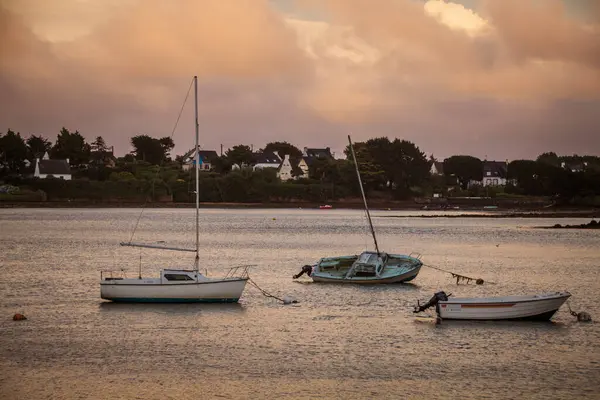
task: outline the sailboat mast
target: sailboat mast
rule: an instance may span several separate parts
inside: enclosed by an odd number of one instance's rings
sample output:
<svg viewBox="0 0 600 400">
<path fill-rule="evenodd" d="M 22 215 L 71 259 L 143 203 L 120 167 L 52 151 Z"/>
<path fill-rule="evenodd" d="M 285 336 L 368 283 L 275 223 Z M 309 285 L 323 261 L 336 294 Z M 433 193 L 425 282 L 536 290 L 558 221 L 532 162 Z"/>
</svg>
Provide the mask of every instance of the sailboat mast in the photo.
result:
<svg viewBox="0 0 600 400">
<path fill-rule="evenodd" d="M 355 166 L 358 180 L 363 200 L 364 205 L 368 219 L 376 250 L 378 255 L 380 254 L 376 237 L 371 218 L 365 195 L 361 178 L 356 157 L 350 135 L 348 135 L 348 138 L 351 151 Z"/>
<path fill-rule="evenodd" d="M 195 271 L 198 272 L 199 266 L 199 201 L 200 197 L 199 192 L 199 166 L 200 162 L 199 145 L 199 134 L 198 111 L 198 81 L 197 76 L 194 76 L 195 109 L 195 148 L 196 152 L 195 173 L 196 214 L 196 240 L 195 249 L 196 253 L 195 262 Z"/>
</svg>

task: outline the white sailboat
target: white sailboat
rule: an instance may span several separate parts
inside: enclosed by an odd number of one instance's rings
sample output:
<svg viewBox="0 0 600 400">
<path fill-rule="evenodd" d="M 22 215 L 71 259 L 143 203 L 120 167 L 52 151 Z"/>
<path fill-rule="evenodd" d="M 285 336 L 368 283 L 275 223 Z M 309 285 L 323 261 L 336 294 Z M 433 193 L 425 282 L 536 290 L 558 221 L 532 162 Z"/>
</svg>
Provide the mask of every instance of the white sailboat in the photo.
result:
<svg viewBox="0 0 600 400">
<path fill-rule="evenodd" d="M 125 242 L 120 245 L 166 250 L 190 252 L 195 252 L 194 270 L 180 269 L 163 269 L 157 278 L 143 278 L 140 273 L 139 278 L 126 278 L 117 276 L 109 270 L 101 272 L 100 290 L 102 299 L 110 300 L 116 302 L 169 302 L 173 303 L 186 302 L 237 302 L 241 296 L 248 280 L 247 266 L 235 267 L 230 269 L 224 277 L 217 278 L 205 276 L 199 272 L 199 164 L 198 158 L 199 138 L 197 78 L 194 75 L 195 107 L 195 137 L 196 159 L 195 163 L 196 231 L 196 238 L 195 249 L 190 249 L 139 243 Z"/>
<path fill-rule="evenodd" d="M 420 259 L 420 255 L 391 254 L 380 251 L 371 218 L 364 191 L 356 157 L 350 136 L 348 136 L 349 143 L 356 169 L 357 178 L 376 251 L 365 251 L 358 255 L 353 255 L 321 258 L 315 265 L 305 265 L 299 274 L 294 275 L 295 280 L 305 273 L 315 282 L 370 284 L 399 283 L 413 280 L 418 274 L 423 264 Z"/>
</svg>

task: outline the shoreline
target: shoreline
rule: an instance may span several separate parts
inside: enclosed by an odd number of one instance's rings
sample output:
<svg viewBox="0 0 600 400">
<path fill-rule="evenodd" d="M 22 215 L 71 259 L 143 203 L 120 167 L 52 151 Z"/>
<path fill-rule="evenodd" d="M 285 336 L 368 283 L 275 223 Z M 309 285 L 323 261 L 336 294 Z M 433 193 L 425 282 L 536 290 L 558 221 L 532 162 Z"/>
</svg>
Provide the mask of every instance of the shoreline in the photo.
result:
<svg viewBox="0 0 600 400">
<path fill-rule="evenodd" d="M 600 209 L 591 207 L 526 207 L 499 207 L 495 209 L 486 209 L 482 206 L 468 205 L 458 209 L 432 209 L 424 210 L 422 205 L 409 200 L 405 202 L 370 202 L 369 209 L 376 211 L 420 211 L 420 215 L 399 215 L 375 216 L 379 218 L 600 218 Z M 36 208 L 81 208 L 85 209 L 94 208 L 130 208 L 134 209 L 149 208 L 195 208 L 195 203 L 161 203 L 157 202 L 144 204 L 129 202 L 100 202 L 78 201 L 47 201 L 43 202 L 0 202 L 0 209 L 17 208 L 21 209 Z M 325 212 L 332 210 L 354 210 L 363 208 L 362 202 L 348 201 L 350 202 L 331 202 L 332 208 L 321 210 L 319 207 L 322 203 L 308 202 L 241 203 L 204 202 L 200 204 L 200 208 L 208 209 L 212 208 L 221 209 L 310 209 Z M 452 211 L 452 214 L 445 214 Z"/>
</svg>

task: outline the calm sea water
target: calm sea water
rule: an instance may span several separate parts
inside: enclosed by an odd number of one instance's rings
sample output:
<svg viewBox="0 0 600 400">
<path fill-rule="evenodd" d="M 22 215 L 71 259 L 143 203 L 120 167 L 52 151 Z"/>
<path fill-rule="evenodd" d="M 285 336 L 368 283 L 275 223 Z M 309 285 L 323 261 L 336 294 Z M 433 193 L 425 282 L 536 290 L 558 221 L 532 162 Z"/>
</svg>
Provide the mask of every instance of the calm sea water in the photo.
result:
<svg viewBox="0 0 600 400">
<path fill-rule="evenodd" d="M 202 252 L 201 268 L 213 276 L 224 272 L 230 266 L 255 263 L 250 276 L 268 292 L 295 297 L 300 303 L 286 306 L 264 296 L 248 285 L 239 305 L 133 305 L 105 303 L 99 297 L 100 270 L 124 268 L 130 277 L 141 267 L 145 275 L 157 275 L 161 266 L 191 266 L 194 258 L 184 253 L 122 248 L 118 242 L 128 240 L 140 210 L 120 209 L 0 209 L 0 397 L 4 399 L 67 399 L 340 398 L 571 399 L 600 398 L 600 324 L 577 323 L 564 305 L 550 323 L 445 321 L 439 326 L 415 320 L 411 306 L 441 289 L 459 296 L 492 296 L 567 290 L 572 293 L 571 306 L 600 320 L 600 232 L 577 230 L 536 230 L 533 226 L 555 224 L 552 219 L 389 218 L 410 213 L 374 212 L 380 247 L 387 252 L 422 253 L 424 262 L 495 284 L 457 286 L 449 275 L 424 267 L 412 285 L 346 286 L 309 283 L 308 279 L 291 280 L 303 265 L 326 255 L 354 254 L 372 246 L 362 211 L 342 210 L 202 210 L 201 244 Z M 193 209 L 145 210 L 134 238 L 139 241 L 167 241 L 170 245 L 193 245 Z M 24 312 L 28 321 L 12 322 L 14 312 Z M 571 219 L 559 223 L 583 223 L 589 220 Z"/>
</svg>

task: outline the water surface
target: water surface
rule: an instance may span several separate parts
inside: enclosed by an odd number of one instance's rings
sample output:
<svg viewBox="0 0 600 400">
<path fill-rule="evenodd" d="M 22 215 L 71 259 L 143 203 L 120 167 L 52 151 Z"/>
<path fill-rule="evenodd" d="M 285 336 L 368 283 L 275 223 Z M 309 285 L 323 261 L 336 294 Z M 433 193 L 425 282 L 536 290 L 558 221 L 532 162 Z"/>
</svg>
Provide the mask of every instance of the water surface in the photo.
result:
<svg viewBox="0 0 600 400">
<path fill-rule="evenodd" d="M 234 265 L 254 264 L 250 275 L 261 287 L 280 296 L 294 296 L 300 303 L 284 306 L 248 286 L 238 305 L 133 305 L 104 302 L 99 297 L 100 270 L 123 269 L 128 276 L 157 275 L 160 267 L 190 267 L 194 259 L 189 254 L 119 247 L 119 242 L 129 240 L 140 210 L 124 209 L 0 209 L 0 399 L 69 398 L 115 399 L 282 398 L 370 398 L 551 399 L 600 398 L 600 330 L 597 324 L 577 323 L 564 306 L 550 323 L 446 321 L 439 326 L 416 321 L 411 311 L 417 299 L 426 300 L 440 288 L 459 296 L 492 296 L 568 290 L 572 293 L 571 306 L 600 318 L 598 299 L 600 291 L 600 232 L 587 230 L 538 230 L 531 227 L 557 223 L 551 219 L 438 218 L 385 218 L 398 212 L 373 212 L 381 250 L 399 253 L 420 252 L 425 263 L 494 283 L 457 286 L 449 275 L 425 267 L 412 285 L 343 286 L 291 279 L 303 265 L 323 256 L 353 254 L 373 246 L 361 210 L 201 210 L 201 268 L 216 276 Z M 193 209 L 157 209 L 144 211 L 135 234 L 135 241 L 166 241 L 169 245 L 193 246 Z M 26 313 L 28 321 L 12 322 L 14 312 Z M 560 224 L 580 224 L 589 220 L 561 219 Z"/>
</svg>

